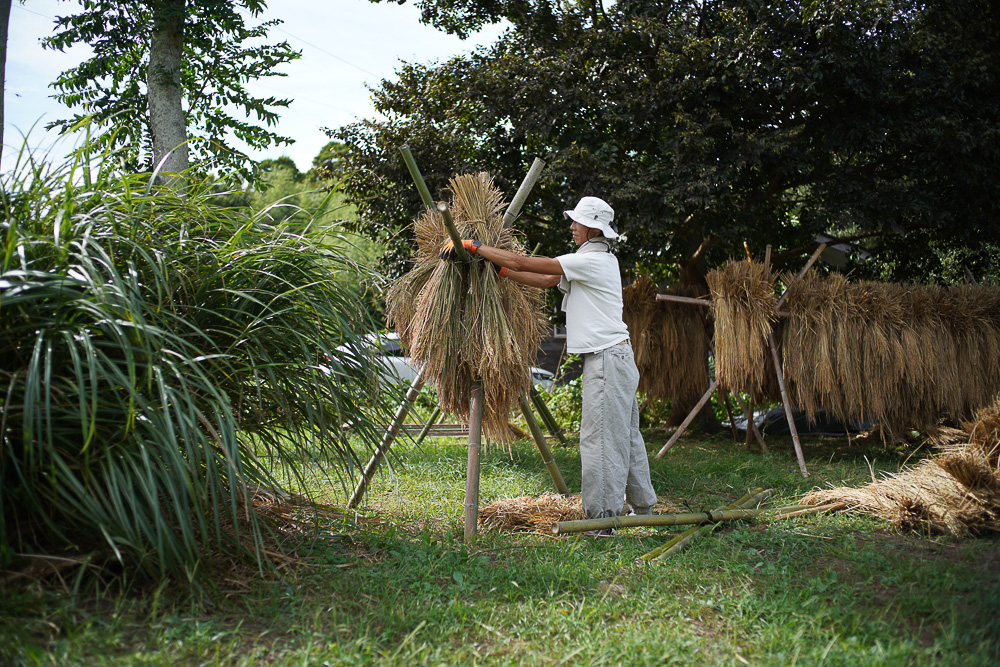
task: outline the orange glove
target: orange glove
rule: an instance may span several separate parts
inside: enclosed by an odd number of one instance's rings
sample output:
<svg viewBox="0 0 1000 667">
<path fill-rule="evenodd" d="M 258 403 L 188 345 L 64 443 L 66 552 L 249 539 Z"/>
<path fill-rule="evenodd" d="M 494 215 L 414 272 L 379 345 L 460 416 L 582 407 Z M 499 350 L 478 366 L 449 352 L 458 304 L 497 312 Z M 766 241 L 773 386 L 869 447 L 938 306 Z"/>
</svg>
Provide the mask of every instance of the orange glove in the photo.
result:
<svg viewBox="0 0 1000 667">
<path fill-rule="evenodd" d="M 457 258 L 453 242 L 449 239 L 442 248 L 440 253 L 441 259 L 452 260 Z M 483 245 L 480 241 L 473 239 L 464 239 L 462 242 L 463 247 L 472 254 L 476 254 L 480 245 Z"/>
<path fill-rule="evenodd" d="M 505 278 L 508 274 L 510 270 L 509 268 L 501 266 L 491 261 L 492 268 L 499 278 Z"/>
</svg>

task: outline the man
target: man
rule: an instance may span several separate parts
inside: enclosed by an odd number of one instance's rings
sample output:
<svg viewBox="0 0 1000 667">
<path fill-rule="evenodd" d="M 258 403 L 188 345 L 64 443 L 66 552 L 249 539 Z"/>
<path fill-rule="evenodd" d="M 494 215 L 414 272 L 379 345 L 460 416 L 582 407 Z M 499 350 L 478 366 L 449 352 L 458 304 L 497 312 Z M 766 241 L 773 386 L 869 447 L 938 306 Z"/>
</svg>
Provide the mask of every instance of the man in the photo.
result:
<svg viewBox="0 0 1000 667">
<path fill-rule="evenodd" d="M 542 288 L 557 287 L 564 293 L 562 308 L 567 314 L 567 352 L 581 355 L 584 361 L 582 411 L 580 434 L 583 509 L 588 518 L 617 516 L 623 510 L 623 497 L 637 514 L 649 514 L 657 499 L 650 480 L 647 452 L 639 428 L 639 415 L 636 394 L 639 379 L 627 328 L 622 319 L 622 287 L 618 261 L 611 251 L 610 242 L 618 237 L 613 210 L 602 198 L 582 197 L 574 210 L 563 212 L 570 221 L 573 240 L 579 247 L 575 253 L 554 257 L 528 257 L 482 244 L 476 240 L 463 240 L 464 248 L 498 265 L 498 274 L 526 285 Z M 454 258 L 454 251 L 450 242 L 443 248 L 442 257 Z M 596 534 L 612 535 L 614 531 L 609 529 Z"/>
</svg>

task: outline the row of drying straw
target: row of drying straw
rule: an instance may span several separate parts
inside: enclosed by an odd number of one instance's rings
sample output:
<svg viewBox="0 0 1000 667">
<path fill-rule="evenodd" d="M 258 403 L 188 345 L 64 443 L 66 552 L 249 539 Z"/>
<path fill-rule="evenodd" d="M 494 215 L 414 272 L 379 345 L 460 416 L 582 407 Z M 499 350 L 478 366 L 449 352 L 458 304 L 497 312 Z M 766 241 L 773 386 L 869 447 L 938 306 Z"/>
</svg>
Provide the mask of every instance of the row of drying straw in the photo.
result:
<svg viewBox="0 0 1000 667">
<path fill-rule="evenodd" d="M 897 436 L 911 429 L 932 432 L 943 418 L 965 419 L 978 407 L 991 403 L 1000 391 L 1000 288 L 969 286 L 938 287 L 867 282 L 852 283 L 839 273 L 827 277 L 781 278 L 789 287 L 780 324 L 773 275 L 760 263 L 734 262 L 708 275 L 713 297 L 717 376 L 724 388 L 748 393 L 757 401 L 778 396 L 766 337 L 774 326 L 782 342 L 782 368 L 793 410 L 804 410 L 812 420 L 820 408 L 844 422 L 877 420 L 889 435 Z"/>
<path fill-rule="evenodd" d="M 657 288 L 651 280 L 642 276 L 623 288 L 623 318 L 629 330 L 640 375 L 639 391 L 658 398 L 670 400 L 674 405 L 694 405 L 709 384 L 707 361 L 708 354 L 707 309 L 666 301 L 656 301 Z M 696 297 L 703 295 L 697 288 L 674 285 L 664 292 L 680 296 Z"/>
</svg>

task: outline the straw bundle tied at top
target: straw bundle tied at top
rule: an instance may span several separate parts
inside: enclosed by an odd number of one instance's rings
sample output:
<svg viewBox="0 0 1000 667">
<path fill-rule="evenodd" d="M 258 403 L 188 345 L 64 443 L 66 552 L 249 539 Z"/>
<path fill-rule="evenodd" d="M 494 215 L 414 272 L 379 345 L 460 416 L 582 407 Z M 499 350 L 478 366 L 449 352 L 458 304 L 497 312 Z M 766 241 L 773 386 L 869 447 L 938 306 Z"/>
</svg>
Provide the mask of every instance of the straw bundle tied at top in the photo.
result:
<svg viewBox="0 0 1000 667">
<path fill-rule="evenodd" d="M 811 492 L 803 498 L 803 503 L 817 505 L 833 502 L 847 502 L 852 510 L 873 514 L 901 527 L 963 535 L 1000 531 L 1000 403 L 994 403 L 990 407 L 980 410 L 975 419 L 962 425 L 962 429 L 948 429 L 943 431 L 944 442 L 936 455 L 915 466 L 858 489 L 844 487 Z"/>
<path fill-rule="evenodd" d="M 543 313 L 543 291 L 497 277 L 490 263 L 474 256 L 471 264 L 440 260 L 440 248 L 449 239 L 438 210 L 426 210 L 414 223 L 417 242 L 413 269 L 389 290 L 387 297 L 387 320 L 411 352 L 411 358 L 423 368 L 426 379 L 436 385 L 440 407 L 467 422 L 472 380 L 481 379 L 484 391 L 483 434 L 498 442 L 509 442 L 508 416 L 521 394 L 530 389 L 530 366 L 534 363 L 547 323 Z M 490 246 L 526 254 L 510 229 L 503 229 L 501 214 L 505 204 L 488 173 L 455 176 L 449 183 L 452 195 L 451 214 L 462 238 L 475 238 Z"/>
<path fill-rule="evenodd" d="M 777 319 L 777 299 L 774 294 L 775 286 L 769 265 L 758 262 L 731 261 L 722 268 L 711 272 L 706 276 L 712 295 L 712 311 L 715 323 L 714 339 L 716 376 L 724 389 L 750 394 L 752 402 L 757 403 L 780 396 L 771 364 L 767 337 Z"/>
<path fill-rule="evenodd" d="M 708 309 L 656 299 L 657 289 L 649 278 L 639 277 L 623 289 L 623 318 L 628 327 L 635 351 L 636 363 L 640 373 L 639 391 L 677 403 L 686 404 L 697 400 L 709 384 L 707 365 L 708 343 L 706 332 Z M 674 295 L 692 297 L 704 296 L 698 288 L 679 285 L 673 285 L 664 292 Z"/>
</svg>

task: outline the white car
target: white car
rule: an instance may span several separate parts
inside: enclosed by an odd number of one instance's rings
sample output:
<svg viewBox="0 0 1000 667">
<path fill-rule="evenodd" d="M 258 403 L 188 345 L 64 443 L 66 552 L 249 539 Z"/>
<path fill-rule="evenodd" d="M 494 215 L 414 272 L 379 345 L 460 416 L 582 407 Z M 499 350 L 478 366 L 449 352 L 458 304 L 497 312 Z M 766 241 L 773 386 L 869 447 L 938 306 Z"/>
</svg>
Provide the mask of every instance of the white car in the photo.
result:
<svg viewBox="0 0 1000 667">
<path fill-rule="evenodd" d="M 410 384 L 417 376 L 419 369 L 412 363 L 399 339 L 398 334 L 391 332 L 381 334 L 367 334 L 366 343 L 370 352 L 379 354 L 386 366 L 386 374 L 394 381 Z M 547 391 L 551 390 L 555 381 L 555 375 L 549 371 L 538 367 L 531 367 L 530 371 L 535 385 Z"/>
</svg>

